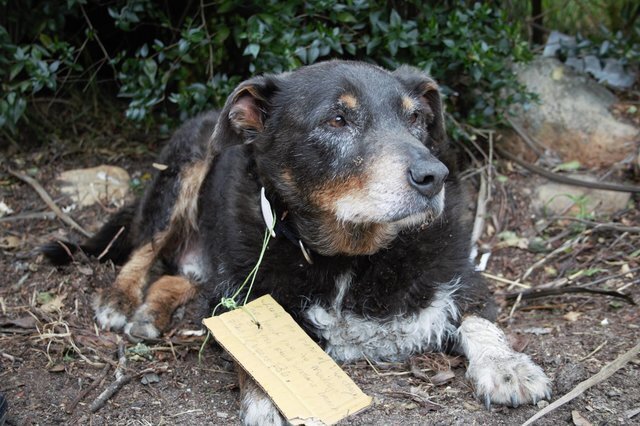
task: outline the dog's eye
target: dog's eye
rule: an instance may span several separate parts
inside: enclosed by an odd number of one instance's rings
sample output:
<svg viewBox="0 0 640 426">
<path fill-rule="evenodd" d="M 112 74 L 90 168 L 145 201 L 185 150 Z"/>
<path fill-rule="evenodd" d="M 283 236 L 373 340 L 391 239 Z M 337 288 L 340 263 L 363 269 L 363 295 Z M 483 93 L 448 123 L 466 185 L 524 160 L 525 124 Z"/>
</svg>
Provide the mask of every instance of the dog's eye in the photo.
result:
<svg viewBox="0 0 640 426">
<path fill-rule="evenodd" d="M 413 125 L 413 124 L 417 123 L 420 117 L 420 115 L 418 111 L 414 111 L 409 118 L 409 123 Z"/>
<path fill-rule="evenodd" d="M 337 115 L 328 122 L 328 124 L 332 127 L 336 128 L 340 128 L 346 126 L 347 122 L 345 118 L 341 115 Z"/>
</svg>

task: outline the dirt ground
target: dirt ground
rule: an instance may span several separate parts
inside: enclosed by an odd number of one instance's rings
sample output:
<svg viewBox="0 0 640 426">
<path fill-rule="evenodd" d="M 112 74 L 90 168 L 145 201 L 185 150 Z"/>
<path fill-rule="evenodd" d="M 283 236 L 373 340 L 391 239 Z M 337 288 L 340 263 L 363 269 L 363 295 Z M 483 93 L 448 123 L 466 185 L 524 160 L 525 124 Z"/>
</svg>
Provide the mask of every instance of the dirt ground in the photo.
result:
<svg viewBox="0 0 640 426">
<path fill-rule="evenodd" d="M 188 315 L 176 323 L 174 331 L 160 341 L 137 346 L 126 342 L 127 376 L 131 379 L 96 412 L 90 410 L 97 397 L 116 380 L 118 334 L 96 330 L 90 302 L 95 290 L 109 285 L 118 270 L 112 265 L 81 258 L 76 264 L 58 269 L 46 263 L 35 249 L 52 238 L 82 238 L 65 224 L 54 218 L 33 189 L 8 173 L 8 167 L 27 173 L 41 183 L 61 207 L 70 203 L 56 191 L 55 176 L 62 170 L 106 164 L 120 165 L 129 171 L 137 186 L 146 182 L 158 144 L 140 131 L 119 135 L 117 122 L 107 134 L 79 125 L 61 136 L 51 135 L 57 142 L 44 148 L 8 147 L 0 157 L 0 199 L 15 211 L 0 220 L 0 390 L 10 402 L 7 424 L 157 425 L 161 424 L 212 425 L 238 424 L 237 378 L 228 359 L 214 345 L 207 345 L 201 362 L 197 359 L 203 337 L 180 335 L 176 330 L 196 328 Z M 515 346 L 534 358 L 553 380 L 554 400 L 634 346 L 640 338 L 640 310 L 624 299 L 598 294 L 569 293 L 518 301 L 505 297 L 524 288 L 506 282 L 518 279 L 537 261 L 545 260 L 522 282 L 541 288 L 586 287 L 592 289 L 618 290 L 640 302 L 640 234 L 612 229 L 599 229 L 571 220 L 547 220 L 531 209 L 530 192 L 541 180 L 512 164 L 500 161 L 496 170 L 505 178 L 495 179 L 480 251 L 492 251 L 486 273 L 502 278 L 488 280 L 503 309 L 499 320 Z M 374 368 L 366 363 L 343 366 L 347 372 L 375 402 L 368 410 L 341 422 L 346 425 L 424 425 L 521 424 L 540 409 L 531 405 L 512 408 L 494 406 L 488 412 L 474 396 L 472 387 L 464 378 L 464 360 L 430 354 L 415 357 L 410 364 L 384 364 Z M 637 357 L 611 377 L 537 422 L 541 425 L 576 424 L 616 424 L 640 424 L 640 361 Z M 116 207 L 110 204 L 69 211 L 75 220 L 93 232 Z M 640 226 L 640 200 L 636 197 L 627 209 L 610 218 L 591 218 L 630 227 Z M 574 241 L 565 251 L 550 253 L 567 241 Z M 511 231 L 520 239 L 506 238 L 504 231 Z M 435 375 L 451 369 L 453 375 Z"/>
</svg>

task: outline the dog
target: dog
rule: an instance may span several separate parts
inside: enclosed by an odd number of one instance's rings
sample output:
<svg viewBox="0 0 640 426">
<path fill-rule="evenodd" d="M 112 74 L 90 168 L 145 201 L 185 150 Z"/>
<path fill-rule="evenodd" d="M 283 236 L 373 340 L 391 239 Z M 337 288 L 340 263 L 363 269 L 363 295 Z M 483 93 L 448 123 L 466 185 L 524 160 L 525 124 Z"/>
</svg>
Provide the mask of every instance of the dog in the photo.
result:
<svg viewBox="0 0 640 426">
<path fill-rule="evenodd" d="M 277 224 L 257 274 L 249 300 L 270 293 L 338 363 L 360 360 L 397 361 L 425 351 L 452 351 L 464 354 L 469 361 L 466 375 L 485 404 L 520 405 L 550 398 L 550 380 L 529 357 L 510 348 L 504 333 L 494 323 L 496 309 L 483 280 L 470 261 L 470 230 L 464 213 L 466 206 L 457 175 L 456 158 L 446 138 L 440 92 L 435 81 L 415 68 L 403 66 L 392 72 L 369 63 L 331 60 L 277 75 L 262 75 L 243 82 L 232 92 L 221 112 L 209 112 L 188 121 L 174 135 L 157 160 L 167 168 L 157 172 L 141 200 L 117 213 L 93 238 L 80 245 L 50 243 L 43 251 L 56 264 L 66 263 L 75 249 L 95 255 L 110 247 L 102 258 L 124 263 L 112 288 L 98 295 L 94 305 L 97 323 L 104 328 L 122 331 L 132 339 L 155 339 L 170 326 L 173 311 L 200 296 L 212 305 L 234 293 L 253 268 L 259 256 L 266 226 L 261 209 L 261 192 L 275 213 Z M 245 424 L 281 424 L 283 420 L 273 404 L 251 379 L 241 378 L 241 417 Z"/>
</svg>

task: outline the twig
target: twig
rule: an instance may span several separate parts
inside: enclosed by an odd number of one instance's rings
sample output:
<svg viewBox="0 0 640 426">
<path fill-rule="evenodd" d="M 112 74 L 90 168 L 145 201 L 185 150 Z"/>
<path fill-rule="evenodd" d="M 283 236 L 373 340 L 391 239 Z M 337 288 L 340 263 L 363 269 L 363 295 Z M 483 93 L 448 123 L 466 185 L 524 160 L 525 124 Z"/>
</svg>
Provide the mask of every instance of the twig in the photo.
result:
<svg viewBox="0 0 640 426">
<path fill-rule="evenodd" d="M 580 383 L 571 391 L 549 405 L 527 420 L 522 426 L 532 425 L 531 424 L 545 415 L 574 399 L 593 386 L 607 379 L 616 372 L 627 364 L 631 360 L 640 353 L 640 342 L 630 350 L 617 358 L 612 362 L 601 369 L 597 374 L 586 380 Z"/>
<path fill-rule="evenodd" d="M 34 179 L 20 172 L 8 169 L 8 172 L 17 178 L 30 185 L 53 212 L 64 222 L 81 233 L 88 238 L 92 237 L 92 234 L 87 231 L 78 224 L 60 209 L 42 186 Z"/>
<path fill-rule="evenodd" d="M 24 220 L 41 219 L 43 220 L 48 219 L 52 219 L 56 217 L 55 213 L 51 212 L 29 212 L 0 218 L 0 223 L 5 222 L 10 222 Z"/>
<path fill-rule="evenodd" d="M 104 406 L 108 399 L 110 399 L 118 390 L 132 379 L 134 375 L 125 375 L 124 371 L 126 367 L 127 360 L 125 350 L 125 346 L 124 341 L 120 338 L 118 341 L 118 362 L 114 375 L 115 373 L 116 380 L 109 385 L 92 403 L 90 406 L 90 412 L 95 412 Z"/>
<path fill-rule="evenodd" d="M 480 186 L 477 197 L 478 197 L 477 204 L 476 212 L 472 234 L 471 241 L 472 246 L 475 246 L 479 239 L 481 238 L 484 228 L 485 219 L 487 202 L 489 201 L 489 195 L 487 189 L 487 180 L 484 174 L 481 172 L 480 179 Z"/>
<path fill-rule="evenodd" d="M 602 349 L 602 348 L 609 342 L 605 340 L 604 342 L 597 347 L 591 352 L 582 358 L 578 360 L 578 362 L 582 362 L 589 358 Z"/>
<path fill-rule="evenodd" d="M 526 280 L 534 270 L 545 264 L 549 260 L 558 254 L 566 250 L 574 244 L 575 240 L 573 239 L 567 241 L 563 244 L 541 259 L 528 268 L 522 277 L 522 280 Z"/>
<path fill-rule="evenodd" d="M 572 293 L 583 293 L 603 295 L 620 298 L 633 305 L 637 305 L 636 304 L 632 297 L 621 293 L 617 291 L 585 288 L 581 287 L 564 287 L 562 288 L 536 289 L 503 295 L 506 300 L 521 299 L 531 299 L 543 297 L 554 296 Z"/>
<path fill-rule="evenodd" d="M 640 233 L 640 227 L 626 226 L 611 222 L 607 223 L 602 223 L 579 218 L 575 217 L 567 216 L 558 216 L 550 219 L 554 220 L 566 220 L 578 222 L 583 224 L 593 229 L 593 231 L 612 231 L 621 232 L 636 233 Z"/>
<path fill-rule="evenodd" d="M 110 364 L 106 363 L 100 375 L 88 386 L 77 395 L 74 399 L 66 408 L 66 412 L 69 414 L 73 413 L 73 412 L 80 401 L 81 401 L 101 383 L 106 377 L 110 369 Z"/>
<path fill-rule="evenodd" d="M 485 272 L 480 273 L 485 277 L 498 282 L 506 284 L 510 284 L 511 286 L 515 286 L 524 288 L 528 289 L 531 288 L 531 284 L 523 283 L 511 280 Z"/>
<path fill-rule="evenodd" d="M 99 260 L 108 253 L 114 243 L 122 233 L 125 229 L 125 228 L 126 227 L 122 226 L 117 233 L 111 240 L 104 250 L 103 250 L 97 258 Z"/>
<path fill-rule="evenodd" d="M 532 138 L 521 128 L 521 126 L 514 122 L 510 117 L 506 117 L 506 120 L 508 123 L 516 132 L 529 147 L 540 157 L 544 158 L 545 154 L 543 151 L 544 147 L 539 142 Z"/>
<path fill-rule="evenodd" d="M 618 184 L 602 182 L 591 182 L 572 178 L 549 171 L 541 167 L 532 164 L 525 161 L 505 150 L 497 146 L 494 148 L 499 154 L 516 163 L 528 170 L 532 172 L 540 175 L 550 180 L 557 182 L 575 186 L 587 187 L 587 188 L 611 191 L 640 193 L 640 186 Z"/>
</svg>

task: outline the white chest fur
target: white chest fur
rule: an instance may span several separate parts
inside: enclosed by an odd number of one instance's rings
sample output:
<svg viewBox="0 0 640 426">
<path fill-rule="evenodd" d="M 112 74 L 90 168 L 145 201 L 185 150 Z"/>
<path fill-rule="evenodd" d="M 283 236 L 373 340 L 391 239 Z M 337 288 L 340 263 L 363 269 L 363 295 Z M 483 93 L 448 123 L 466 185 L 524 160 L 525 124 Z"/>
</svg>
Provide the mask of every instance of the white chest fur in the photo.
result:
<svg viewBox="0 0 640 426">
<path fill-rule="evenodd" d="M 331 306 L 327 307 L 315 304 L 305 311 L 306 318 L 326 341 L 326 352 L 336 360 L 344 362 L 367 358 L 373 360 L 399 360 L 411 354 L 428 350 L 439 350 L 446 337 L 455 333 L 456 327 L 451 323 L 458 318 L 458 310 L 452 296 L 459 284 L 459 279 L 443 285 L 435 294 L 429 306 L 412 315 L 399 315 L 395 317 L 383 319 L 367 318 L 342 309 L 342 301 L 347 293 L 352 280 L 351 274 L 343 274 L 336 279 L 336 296 Z"/>
</svg>

